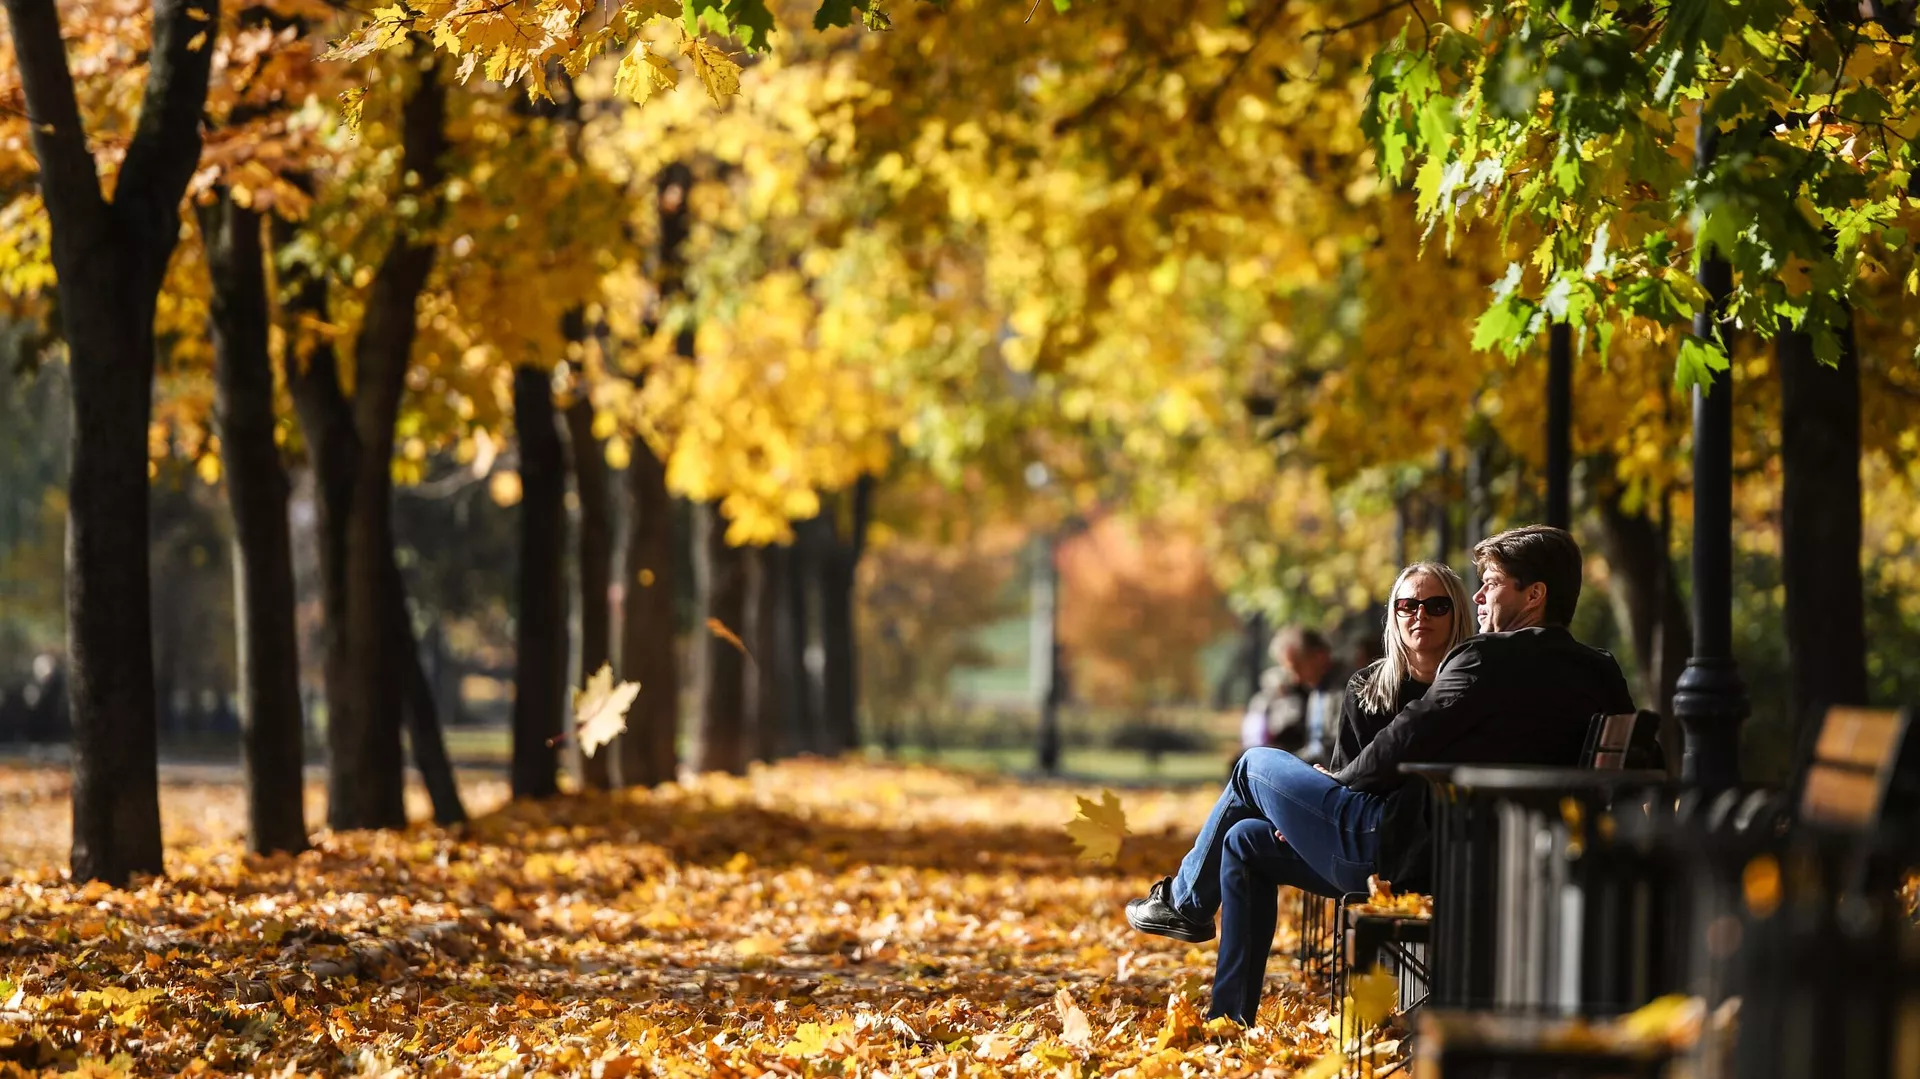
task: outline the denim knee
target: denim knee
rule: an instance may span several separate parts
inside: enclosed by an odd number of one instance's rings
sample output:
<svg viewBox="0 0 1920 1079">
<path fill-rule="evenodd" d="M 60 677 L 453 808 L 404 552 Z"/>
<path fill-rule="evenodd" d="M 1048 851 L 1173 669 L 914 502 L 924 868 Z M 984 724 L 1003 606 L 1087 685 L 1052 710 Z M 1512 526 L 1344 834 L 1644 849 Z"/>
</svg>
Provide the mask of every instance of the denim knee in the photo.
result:
<svg viewBox="0 0 1920 1079">
<path fill-rule="evenodd" d="M 1274 842 L 1272 824 L 1262 818 L 1250 818 L 1237 823 L 1228 830 L 1223 845 L 1223 853 L 1225 859 L 1245 864 L 1259 859 Z"/>
</svg>

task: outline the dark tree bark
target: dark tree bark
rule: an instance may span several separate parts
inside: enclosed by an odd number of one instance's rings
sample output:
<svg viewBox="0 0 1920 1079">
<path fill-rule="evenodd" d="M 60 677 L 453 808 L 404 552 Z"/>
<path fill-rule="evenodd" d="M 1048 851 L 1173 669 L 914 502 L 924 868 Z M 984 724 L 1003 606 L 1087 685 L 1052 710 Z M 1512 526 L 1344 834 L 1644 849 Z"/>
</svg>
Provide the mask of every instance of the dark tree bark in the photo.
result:
<svg viewBox="0 0 1920 1079">
<path fill-rule="evenodd" d="M 405 826 L 401 725 L 403 713 L 413 719 L 413 748 L 434 799 L 437 819 L 463 819 L 437 722 L 416 648 L 393 551 L 391 465 L 396 422 L 415 335 L 417 300 L 434 263 L 435 249 L 422 239 L 402 234 L 376 268 L 356 346 L 355 394 L 345 396 L 332 344 L 321 335 L 288 376 L 315 470 L 326 616 L 330 825 L 337 830 Z M 432 197 L 443 178 L 445 88 L 435 71 L 425 71 L 402 109 L 403 173 L 410 192 Z M 326 319 L 326 280 L 311 267 L 291 267 L 289 311 L 296 341 L 308 335 L 298 327 L 300 318 Z"/>
<path fill-rule="evenodd" d="M 678 580 L 672 500 L 666 488 L 664 464 L 643 439 L 635 438 L 628 471 L 630 517 L 621 642 L 622 678 L 641 685 L 617 751 L 623 785 L 651 785 L 672 781 L 677 777 L 680 673 L 675 650 L 676 622 L 674 607 Z M 671 304 L 685 293 L 685 246 L 692 225 L 687 199 L 694 179 L 690 168 L 676 161 L 663 168 L 656 180 L 659 232 L 654 270 L 662 305 Z M 676 335 L 676 354 L 689 360 L 695 352 L 692 326 L 682 326 Z"/>
<path fill-rule="evenodd" d="M 303 808 L 304 733 L 295 614 L 295 595 L 288 510 L 290 486 L 275 438 L 274 372 L 269 349 L 269 311 L 260 215 L 235 204 L 224 191 L 199 210 L 211 283 L 210 320 L 216 372 L 216 413 L 234 531 L 239 688 L 249 849 L 260 853 L 301 851 L 308 845 Z"/>
<path fill-rule="evenodd" d="M 611 662 L 611 612 L 609 598 L 612 564 L 612 530 L 608 470 L 603 442 L 593 436 L 593 403 L 582 393 L 565 412 L 573 478 L 579 506 L 576 547 L 581 635 L 580 677 L 583 681 Z M 612 786 L 610 764 L 617 751 L 605 747 L 583 761 L 583 781 L 587 787 L 604 790 Z"/>
<path fill-rule="evenodd" d="M 327 317 L 326 279 L 305 265 L 293 265 L 288 270 L 290 294 L 285 306 L 292 357 L 288 365 L 288 384 L 305 439 L 314 480 L 316 525 L 323 612 L 323 675 L 329 757 L 329 809 L 340 802 L 339 787 L 351 781 L 335 753 L 337 731 L 359 727 L 352 714 L 356 700 L 351 653 L 347 645 L 346 525 L 354 494 L 354 463 L 360 454 L 349 402 L 341 391 L 337 358 L 331 338 L 323 334 L 306 343 L 297 330 L 304 318 L 323 323 Z M 284 249 L 291 240 L 291 228 L 276 222 L 276 248 Z"/>
<path fill-rule="evenodd" d="M 746 709 L 751 733 L 751 758 L 772 763 L 785 755 L 793 681 L 788 667 L 793 653 L 788 638 L 792 622 L 787 608 L 790 598 L 791 546 L 768 545 L 751 549 L 748 555 L 746 626 L 743 633 L 753 659 L 748 672 Z"/>
<path fill-rule="evenodd" d="M 374 274 L 356 347 L 355 392 L 350 406 L 359 450 L 353 471 L 353 496 L 345 527 L 346 643 L 353 672 L 351 723 L 328 727 L 336 775 L 330 793 L 329 820 L 334 829 L 404 827 L 401 725 L 410 636 L 401 639 L 386 588 L 393 544 L 391 475 L 394 434 L 416 331 L 416 306 L 434 262 L 435 248 L 422 238 L 397 237 Z M 434 71 L 427 71 L 406 102 L 403 113 L 403 171 L 416 191 L 432 193 L 443 178 L 445 87 Z"/>
<path fill-rule="evenodd" d="M 456 776 L 445 744 L 434 685 L 421 657 L 407 605 L 405 584 L 397 562 L 389 557 L 391 606 L 397 623 L 394 635 L 407 649 L 403 657 L 404 699 L 407 739 L 416 767 L 429 794 L 436 823 L 449 826 L 468 819 L 459 795 Z"/>
<path fill-rule="evenodd" d="M 1801 725 L 1816 721 L 1829 706 L 1867 703 L 1863 584 L 1860 561 L 1862 538 L 1860 459 L 1861 451 L 1859 367 L 1852 325 L 1842 335 L 1839 362 L 1831 368 L 1815 360 L 1810 337 L 1798 332 L 1785 332 L 1775 341 L 1781 384 L 1781 438 L 1783 482 L 1781 522 L 1785 615 L 1794 720 Z"/>
<path fill-rule="evenodd" d="M 148 75 L 140 111 L 110 202 L 103 194 L 78 107 L 55 0 L 4 0 L 48 219 L 59 306 L 71 374 L 67 608 L 70 703 L 74 730 L 72 871 L 74 878 L 125 882 L 134 874 L 163 870 L 158 800 L 156 720 L 149 592 L 147 438 L 154 359 L 153 314 L 168 262 L 178 240 L 180 202 L 201 154 L 200 115 L 205 102 L 212 50 L 194 38 L 219 20 L 217 0 L 154 0 Z"/>
<path fill-rule="evenodd" d="M 840 514 L 827 511 L 800 526 L 811 549 L 808 560 L 818 583 L 821 641 L 824 661 L 822 679 L 821 751 L 832 756 L 856 749 L 861 745 L 857 717 L 857 668 L 853 597 L 858 563 L 864 551 L 865 536 L 870 515 L 873 478 L 863 475 L 846 495 L 845 521 L 836 521 Z"/>
<path fill-rule="evenodd" d="M 820 685 L 808 662 L 808 650 L 813 637 L 811 591 L 816 574 L 814 554 L 807 540 L 807 526 L 803 524 L 797 530 L 799 534 L 788 556 L 785 664 L 791 675 L 788 714 L 788 748 L 793 753 L 823 754 L 826 742 L 821 729 Z"/>
<path fill-rule="evenodd" d="M 1637 695 L 1643 705 L 1663 715 L 1661 738 L 1669 769 L 1678 772 L 1682 733 L 1673 715 L 1672 702 L 1678 678 L 1693 647 L 1687 609 L 1676 582 L 1665 529 L 1642 509 L 1627 510 L 1617 493 L 1601 500 L 1599 507 L 1603 541 L 1612 579 L 1617 618 L 1630 642 L 1642 680 Z"/>
<path fill-rule="evenodd" d="M 675 649 L 675 543 L 672 501 L 666 487 L 664 465 L 642 439 L 635 439 L 627 474 L 630 514 L 621 639 L 621 677 L 642 687 L 628 715 L 627 730 L 616 743 L 621 784 L 647 786 L 673 781 L 677 776 L 680 678 Z"/>
<path fill-rule="evenodd" d="M 557 793 L 558 758 L 556 744 L 563 731 L 562 704 L 566 688 L 566 617 L 563 552 L 566 466 L 552 399 L 550 376 L 538 368 L 522 366 L 515 369 L 514 400 L 522 479 L 520 568 L 517 596 L 516 696 L 513 710 L 511 786 L 515 798 L 545 798 Z"/>
<path fill-rule="evenodd" d="M 352 725 L 356 678 L 347 641 L 346 525 L 354 498 L 354 467 L 360 452 L 349 401 L 341 392 L 336 357 L 330 342 L 322 338 L 289 371 L 288 383 L 308 446 L 309 461 L 315 475 L 315 506 L 323 605 L 324 679 L 331 747 L 334 722 Z M 419 659 L 407 606 L 404 581 L 389 548 L 384 587 L 392 620 L 391 639 L 410 650 L 400 657 L 408 738 L 416 764 L 429 793 L 437 823 L 452 824 L 467 820 L 444 743 L 433 686 Z M 324 280 L 297 266 L 289 269 L 292 287 L 286 310 L 296 323 L 302 317 L 325 320 L 326 288 Z M 353 777 L 340 767 L 329 767 L 331 807 L 335 785 L 353 782 Z"/>
<path fill-rule="evenodd" d="M 1443 448 L 1437 452 L 1435 476 L 1436 496 L 1432 506 L 1433 520 L 1434 561 L 1444 564 L 1449 562 L 1455 543 L 1452 508 L 1454 501 L 1452 470 L 1452 455 L 1449 449 Z"/>
<path fill-rule="evenodd" d="M 727 523 L 715 502 L 695 507 L 695 574 L 707 626 L 696 632 L 702 657 L 699 667 L 700 721 L 696 770 L 744 774 L 750 754 L 746 708 L 747 661 L 738 648 L 712 629 L 716 624 L 737 635 L 744 628 L 747 593 L 745 552 L 726 542 Z"/>
</svg>

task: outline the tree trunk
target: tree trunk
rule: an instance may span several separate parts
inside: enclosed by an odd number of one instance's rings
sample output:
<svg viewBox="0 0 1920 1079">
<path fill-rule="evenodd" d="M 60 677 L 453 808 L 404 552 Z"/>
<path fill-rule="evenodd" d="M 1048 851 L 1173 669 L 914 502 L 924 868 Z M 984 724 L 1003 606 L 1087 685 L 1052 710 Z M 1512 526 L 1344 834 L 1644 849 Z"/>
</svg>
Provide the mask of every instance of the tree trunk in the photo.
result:
<svg viewBox="0 0 1920 1079">
<path fill-rule="evenodd" d="M 823 654 L 821 731 L 823 752 L 834 756 L 856 749 L 861 745 L 857 717 L 857 668 L 853 598 L 858 562 L 863 552 L 865 534 L 869 517 L 873 479 L 863 475 L 848 494 L 846 522 L 839 522 L 831 508 L 801 526 L 812 542 L 811 561 L 819 588 L 821 642 Z"/>
<path fill-rule="evenodd" d="M 749 550 L 745 637 L 753 660 L 747 675 L 747 711 L 752 740 L 751 757 L 768 763 L 785 756 L 793 680 L 787 668 L 793 652 L 787 638 L 792 626 L 787 607 L 791 597 L 788 576 L 791 570 L 791 546 L 771 544 Z"/>
<path fill-rule="evenodd" d="M 211 283 L 210 320 L 216 372 L 216 413 L 234 530 L 235 600 L 244 779 L 247 796 L 249 848 L 257 853 L 298 852 L 308 846 L 303 809 L 304 738 L 288 502 L 291 488 L 275 440 L 274 374 L 269 349 L 269 313 L 260 215 L 235 204 L 224 191 L 199 211 Z"/>
<path fill-rule="evenodd" d="M 336 722 L 352 729 L 356 679 L 347 642 L 346 526 L 354 498 L 354 468 L 360 452 L 350 404 L 341 391 L 336 358 L 330 342 L 321 337 L 301 360 L 289 365 L 288 382 L 307 443 L 315 480 L 315 512 L 323 605 L 324 683 L 330 748 Z M 436 695 L 420 661 L 407 608 L 404 582 L 389 546 L 384 589 L 392 622 L 389 639 L 411 650 L 399 656 L 408 738 L 416 765 L 429 792 L 437 822 L 450 825 L 466 819 L 439 722 Z M 290 326 L 303 319 L 326 319 L 326 283 L 298 265 L 288 270 L 292 294 L 287 306 Z M 330 808 L 345 796 L 335 792 L 355 779 L 345 768 L 329 766 Z M 276 247 L 291 239 L 291 231 L 277 225 Z"/>
<path fill-rule="evenodd" d="M 818 578 L 823 662 L 822 679 L 822 718 L 823 748 L 829 755 L 838 756 L 858 748 L 860 739 L 856 715 L 856 647 L 853 623 L 853 566 L 851 560 L 835 552 L 822 561 Z"/>
<path fill-rule="evenodd" d="M 582 683 L 611 661 L 611 615 L 609 598 L 612 563 L 612 529 L 609 496 L 609 475 L 603 442 L 593 436 L 594 409 L 590 400 L 583 392 L 566 411 L 572 469 L 579 507 L 576 548 L 581 636 L 580 676 Z M 604 790 L 612 787 L 610 765 L 615 752 L 605 747 L 582 761 L 582 777 L 585 787 Z"/>
<path fill-rule="evenodd" d="M 813 634 L 809 593 L 815 576 L 816 553 L 807 539 L 804 522 L 798 539 L 787 556 L 787 602 L 784 664 L 789 673 L 788 745 L 790 752 L 820 755 L 825 751 L 821 720 L 820 687 L 807 658 Z"/>
<path fill-rule="evenodd" d="M 289 267 L 290 296 L 286 308 L 290 352 L 288 383 L 307 446 L 309 465 L 314 475 L 314 500 L 323 614 L 323 676 L 329 758 L 329 810 L 345 801 L 343 786 L 351 782 L 337 752 L 339 732 L 359 727 L 352 713 L 356 705 L 351 653 L 347 643 L 346 527 L 353 500 L 354 464 L 359 455 L 358 439 L 352 423 L 351 408 L 340 388 L 337 358 L 330 338 L 322 334 L 305 343 L 295 331 L 304 318 L 324 323 L 327 317 L 326 280 L 307 266 Z M 276 249 L 284 250 L 291 239 L 291 228 L 276 221 Z"/>
<path fill-rule="evenodd" d="M 1665 530 L 1642 510 L 1627 511 L 1617 494 L 1600 501 L 1603 542 L 1613 581 L 1612 595 L 1618 622 L 1631 644 L 1642 681 L 1638 696 L 1645 706 L 1660 712 L 1664 718 L 1661 737 L 1670 770 L 1678 771 L 1681 732 L 1673 716 L 1672 701 L 1678 678 L 1693 647 L 1688 613 L 1675 579 Z"/>
<path fill-rule="evenodd" d="M 679 721 L 679 668 L 675 652 L 675 548 L 672 503 L 666 487 L 664 466 L 644 440 L 635 438 L 627 474 L 630 514 L 621 640 L 621 678 L 639 683 L 641 689 L 628 715 L 627 730 L 618 741 L 619 779 L 623 785 L 649 786 L 674 780 L 678 771 L 677 740 Z"/>
<path fill-rule="evenodd" d="M 1863 585 L 1860 561 L 1862 530 L 1860 395 L 1856 336 L 1850 324 L 1841 339 L 1841 352 L 1835 368 L 1817 362 L 1808 335 L 1785 332 L 1776 341 L 1781 390 L 1783 488 L 1781 526 L 1785 614 L 1794 721 L 1801 726 L 1814 721 L 1830 706 L 1867 703 Z"/>
<path fill-rule="evenodd" d="M 744 774 L 750 754 L 746 708 L 746 662 L 738 647 L 713 630 L 718 626 L 738 635 L 744 626 L 747 592 L 745 553 L 725 540 L 727 524 L 716 502 L 697 506 L 695 518 L 695 574 L 707 627 L 695 631 L 702 658 L 699 667 L 699 742 L 695 770 Z"/>
<path fill-rule="evenodd" d="M 405 585 L 397 563 L 390 559 L 392 608 L 397 624 L 394 638 L 406 644 L 406 652 L 401 658 L 404 665 L 406 734 L 415 765 L 429 794 L 436 823 L 450 825 L 464 822 L 467 818 L 459 793 L 457 781 L 444 739 L 433 683 L 423 663 L 407 605 Z"/>
<path fill-rule="evenodd" d="M 350 724 L 329 727 L 336 775 L 328 817 L 335 830 L 405 826 L 401 730 L 409 635 L 402 636 L 392 610 L 386 569 L 392 558 L 392 462 L 394 435 L 416 332 L 417 301 L 433 265 L 435 250 L 429 243 L 405 236 L 396 239 L 374 274 L 356 347 L 355 391 L 351 407 L 358 446 L 351 503 L 345 529 L 346 641 L 352 673 Z M 421 190 L 432 191 L 441 178 L 445 89 L 435 73 L 428 71 L 404 106 L 403 131 L 405 170 Z"/>
<path fill-rule="evenodd" d="M 511 787 L 515 798 L 543 798 L 557 794 L 557 742 L 563 731 L 561 712 L 566 685 L 565 658 L 567 653 L 563 555 L 565 463 L 552 400 L 550 376 L 540 369 L 522 366 L 515 369 L 514 404 L 519 443 L 522 481 L 520 570 L 518 582 L 516 692 L 513 713 Z"/>
<path fill-rule="evenodd" d="M 148 79 L 110 203 L 104 195 L 78 107 L 55 0 L 4 0 L 24 105 L 48 218 L 63 335 L 67 343 L 71 378 L 66 584 L 70 702 L 74 733 L 71 867 L 74 879 L 125 883 L 133 874 L 162 872 L 148 545 L 147 439 L 154 360 L 153 315 L 168 262 L 179 238 L 179 204 L 201 154 L 200 118 L 207 92 L 211 54 L 201 27 L 219 23 L 215 0 L 154 0 Z"/>
<path fill-rule="evenodd" d="M 391 459 L 397 418 L 416 329 L 416 302 L 434 262 L 434 247 L 404 235 L 396 239 L 374 274 L 357 343 L 354 398 L 345 398 L 331 344 L 322 336 L 288 375 L 316 470 L 323 590 L 326 597 L 329 776 L 329 823 L 335 830 L 405 826 L 401 723 L 409 680 L 418 662 L 393 561 L 391 515 Z M 443 176 L 445 87 L 429 70 L 410 95 L 403 109 L 403 170 L 409 190 L 432 194 Z M 326 318 L 325 279 L 309 266 L 291 270 L 289 314 Z M 416 749 L 430 766 L 434 738 L 416 738 Z M 428 715 L 415 709 L 416 724 Z M 437 800 L 437 816 L 447 808 Z"/>
</svg>

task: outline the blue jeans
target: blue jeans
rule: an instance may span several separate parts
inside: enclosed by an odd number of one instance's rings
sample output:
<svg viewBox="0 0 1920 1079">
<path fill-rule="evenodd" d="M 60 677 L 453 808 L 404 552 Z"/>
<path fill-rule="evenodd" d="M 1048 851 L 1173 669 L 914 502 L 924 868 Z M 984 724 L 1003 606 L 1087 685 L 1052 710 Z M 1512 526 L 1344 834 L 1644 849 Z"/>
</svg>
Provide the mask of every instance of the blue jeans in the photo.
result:
<svg viewBox="0 0 1920 1079">
<path fill-rule="evenodd" d="M 1285 751 L 1258 747 L 1244 754 L 1171 885 L 1171 900 L 1188 917 L 1209 920 L 1217 909 L 1222 917 L 1211 1016 L 1225 1015 L 1250 1025 L 1256 1012 L 1277 916 L 1277 887 L 1287 884 L 1325 897 L 1364 891 L 1378 851 L 1377 828 L 1385 801 L 1378 796 L 1350 790 Z"/>
</svg>

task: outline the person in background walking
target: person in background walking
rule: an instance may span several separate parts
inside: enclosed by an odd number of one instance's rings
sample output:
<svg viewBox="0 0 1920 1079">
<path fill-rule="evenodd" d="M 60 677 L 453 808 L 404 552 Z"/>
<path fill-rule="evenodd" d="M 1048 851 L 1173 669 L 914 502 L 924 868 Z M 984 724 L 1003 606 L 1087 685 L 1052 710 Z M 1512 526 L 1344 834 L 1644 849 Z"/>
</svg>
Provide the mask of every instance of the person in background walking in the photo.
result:
<svg viewBox="0 0 1920 1079">
<path fill-rule="evenodd" d="M 1322 763 L 1330 759 L 1338 715 L 1340 681 L 1334 672 L 1332 651 L 1326 639 L 1314 630 L 1292 625 L 1275 636 L 1269 652 L 1278 665 L 1263 672 L 1261 690 L 1253 698 L 1242 721 L 1242 750 L 1263 747 L 1285 749 L 1309 763 Z"/>
</svg>

